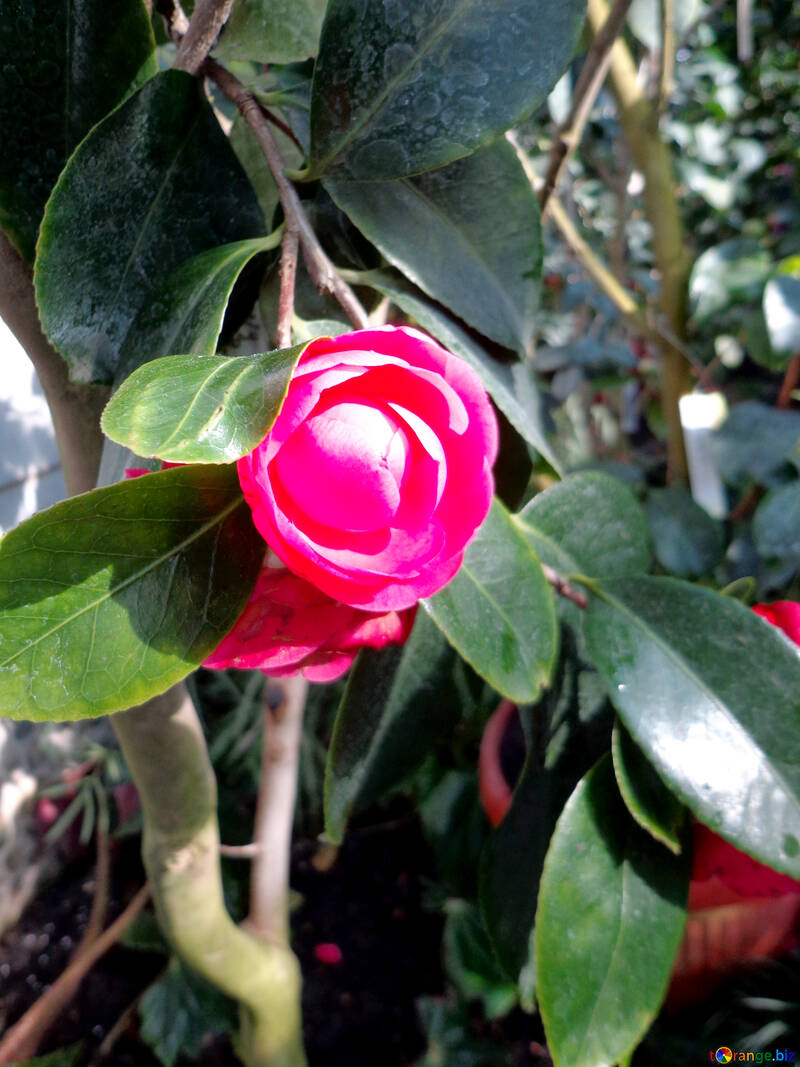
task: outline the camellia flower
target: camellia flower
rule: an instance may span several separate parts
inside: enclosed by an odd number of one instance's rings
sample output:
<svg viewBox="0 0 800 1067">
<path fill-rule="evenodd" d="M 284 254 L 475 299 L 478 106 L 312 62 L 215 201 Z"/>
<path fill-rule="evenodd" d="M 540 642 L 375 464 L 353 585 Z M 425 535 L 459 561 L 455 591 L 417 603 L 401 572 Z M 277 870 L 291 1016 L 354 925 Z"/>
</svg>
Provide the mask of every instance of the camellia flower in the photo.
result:
<svg viewBox="0 0 800 1067">
<path fill-rule="evenodd" d="M 267 563 L 259 575 L 255 589 L 233 629 L 204 663 L 205 667 L 215 669 L 231 667 L 261 670 L 271 677 L 281 677 L 300 673 L 310 681 L 323 682 L 334 680 L 347 670 L 361 647 L 381 648 L 388 645 L 405 643 L 410 633 L 416 612 L 414 607 L 400 612 L 370 613 L 336 602 L 305 580 L 294 575 L 270 554 Z"/>
<path fill-rule="evenodd" d="M 316 340 L 308 346 L 293 376 L 281 411 L 266 439 L 238 463 L 239 478 L 255 523 L 271 548 L 290 570 L 341 603 L 375 612 L 400 611 L 442 588 L 458 570 L 466 546 L 489 511 L 493 492 L 492 466 L 497 452 L 497 423 L 485 391 L 473 369 L 420 332 L 406 327 L 385 327 Z"/>
</svg>

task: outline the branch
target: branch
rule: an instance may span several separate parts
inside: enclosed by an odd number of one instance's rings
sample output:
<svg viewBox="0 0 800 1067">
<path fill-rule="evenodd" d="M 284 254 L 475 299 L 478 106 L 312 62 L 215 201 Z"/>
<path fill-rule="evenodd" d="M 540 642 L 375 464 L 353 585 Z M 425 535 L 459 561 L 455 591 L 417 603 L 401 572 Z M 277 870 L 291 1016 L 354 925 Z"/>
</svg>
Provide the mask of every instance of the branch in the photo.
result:
<svg viewBox="0 0 800 1067">
<path fill-rule="evenodd" d="M 308 684 L 300 675 L 281 682 L 278 703 L 269 699 L 276 689 L 268 684 L 264 699 L 264 730 L 260 784 L 254 834 L 255 852 L 251 875 L 250 912 L 247 923 L 262 936 L 272 941 L 286 943 L 288 939 L 288 899 L 290 854 L 303 717 Z"/>
<path fill-rule="evenodd" d="M 573 93 L 572 104 L 568 117 L 558 129 L 552 149 L 544 186 L 539 195 L 540 209 L 544 217 L 552 193 L 557 186 L 568 160 L 579 144 L 589 115 L 605 79 L 611 60 L 611 48 L 622 29 L 632 0 L 614 0 L 614 4 L 602 28 L 595 38 L 588 51 Z"/>
<path fill-rule="evenodd" d="M 672 91 L 672 87 L 676 53 L 674 23 L 674 0 L 661 0 L 661 24 L 662 34 L 656 107 L 658 113 L 665 109 Z"/>
<path fill-rule="evenodd" d="M 14 1064 L 35 1054 L 36 1048 L 43 1035 L 50 1027 L 76 993 L 85 976 L 99 959 L 111 948 L 140 912 L 149 898 L 149 889 L 145 886 L 139 890 L 123 912 L 106 930 L 81 952 L 77 954 L 56 981 L 31 1007 L 5 1035 L 0 1044 L 0 1065 Z"/>
<path fill-rule="evenodd" d="M 792 400 L 792 395 L 795 389 L 800 383 L 800 352 L 792 357 L 786 370 L 780 391 L 776 406 L 780 409 L 786 409 L 790 407 Z"/>
<path fill-rule="evenodd" d="M 572 586 L 559 572 L 545 564 L 541 563 L 540 565 L 545 578 L 551 585 L 559 595 L 569 600 L 582 609 L 586 609 L 588 601 L 586 595 Z"/>
<path fill-rule="evenodd" d="M 257 138 L 276 184 L 286 220 L 287 230 L 293 230 L 297 235 L 309 273 L 318 290 L 331 294 L 344 309 L 353 325 L 362 330 L 369 324 L 367 314 L 351 289 L 340 275 L 321 247 L 294 188 L 285 173 L 285 164 L 269 123 L 256 99 L 248 93 L 236 78 L 213 60 L 207 60 L 204 70 L 237 107 Z"/>
<path fill-rule="evenodd" d="M 296 958 L 286 946 L 269 943 L 236 926 L 225 909 L 220 869 L 216 785 L 200 723 L 184 686 L 178 686 L 138 707 L 117 714 L 111 719 L 141 799 L 144 822 L 143 856 L 161 928 L 181 958 L 226 994 L 238 1001 L 242 1010 L 242 1049 L 246 1067 L 305 1067 L 300 1010 L 300 972 Z"/>
<path fill-rule="evenodd" d="M 224 24 L 227 20 L 233 5 L 233 0 L 197 0 L 189 25 L 177 48 L 174 64 L 174 68 L 184 70 L 192 74 L 197 74 L 215 43 Z"/>
<path fill-rule="evenodd" d="M 280 349 L 290 347 L 292 342 L 292 320 L 294 309 L 295 284 L 298 250 L 298 235 L 293 229 L 287 229 L 283 235 L 280 269 L 280 290 L 276 336 L 276 347 Z"/>
<path fill-rule="evenodd" d="M 68 495 L 86 492 L 95 486 L 104 438 L 100 429 L 100 415 L 109 395 L 107 387 L 77 384 L 70 381 L 66 363 L 50 344 L 41 329 L 36 304 L 31 270 L 4 234 L 0 233 L 0 314 L 28 355 L 36 371 L 50 410 Z"/>
</svg>

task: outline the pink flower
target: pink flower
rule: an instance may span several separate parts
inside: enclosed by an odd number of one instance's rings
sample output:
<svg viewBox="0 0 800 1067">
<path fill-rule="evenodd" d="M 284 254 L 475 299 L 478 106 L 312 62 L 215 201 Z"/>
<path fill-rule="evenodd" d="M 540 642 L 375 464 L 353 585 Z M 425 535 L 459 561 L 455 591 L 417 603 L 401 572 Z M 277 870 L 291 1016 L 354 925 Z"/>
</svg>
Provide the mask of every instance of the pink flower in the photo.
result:
<svg viewBox="0 0 800 1067">
<path fill-rule="evenodd" d="M 794 643 L 800 646 L 800 602 L 779 601 L 768 604 L 758 604 L 751 609 L 773 625 L 781 629 Z"/>
<path fill-rule="evenodd" d="M 382 612 L 407 608 L 443 587 L 458 570 L 466 546 L 489 511 L 493 492 L 492 466 L 497 452 L 497 423 L 488 398 L 476 374 L 467 364 L 415 329 L 391 326 L 312 341 L 295 371 L 282 410 L 266 439 L 237 465 L 240 481 L 258 530 L 288 568 L 345 605 Z"/>
<path fill-rule="evenodd" d="M 204 663 L 205 667 L 215 669 L 230 667 L 261 670 L 273 678 L 302 673 L 309 681 L 324 682 L 337 678 L 347 670 L 361 647 L 381 648 L 387 645 L 404 643 L 410 634 L 415 614 L 414 608 L 400 612 L 370 613 L 336 602 L 305 580 L 296 576 L 276 561 L 270 560 L 260 573 L 254 592 L 232 630 Z"/>
</svg>

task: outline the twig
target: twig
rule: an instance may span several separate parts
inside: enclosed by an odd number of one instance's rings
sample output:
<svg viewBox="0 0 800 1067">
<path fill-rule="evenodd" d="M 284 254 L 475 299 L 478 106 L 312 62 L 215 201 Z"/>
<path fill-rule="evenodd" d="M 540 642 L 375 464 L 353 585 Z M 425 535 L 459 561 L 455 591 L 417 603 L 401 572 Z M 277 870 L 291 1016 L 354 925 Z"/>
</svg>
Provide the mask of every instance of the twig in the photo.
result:
<svg viewBox="0 0 800 1067">
<path fill-rule="evenodd" d="M 569 582 L 558 572 L 554 569 L 543 563 L 541 563 L 541 568 L 545 578 L 552 586 L 559 595 L 569 600 L 582 609 L 586 608 L 588 603 L 586 595 L 569 584 Z"/>
<path fill-rule="evenodd" d="M 4 235 L 0 232 L 0 314 L 29 357 L 36 371 L 50 410 L 67 491 L 71 496 L 94 488 L 99 468 L 103 439 L 100 427 L 100 415 L 110 391 L 102 386 L 76 384 L 70 381 L 66 363 L 49 342 L 42 331 L 36 306 L 31 269 Z"/>
<path fill-rule="evenodd" d="M 269 697 L 276 690 L 271 686 L 266 687 L 264 703 L 264 735 L 262 753 L 261 776 L 254 831 L 255 855 L 251 874 L 250 912 L 247 922 L 258 934 L 272 941 L 285 943 L 288 939 L 288 896 L 291 837 L 296 796 L 299 756 L 304 708 L 308 684 L 300 675 L 281 682 L 282 695 L 277 705 Z"/>
<path fill-rule="evenodd" d="M 785 373 L 776 405 L 779 409 L 786 409 L 790 407 L 792 400 L 792 394 L 794 390 L 800 383 L 800 351 L 791 358 Z"/>
<path fill-rule="evenodd" d="M 624 24 L 632 0 L 615 0 L 604 25 L 593 41 L 588 51 L 573 93 L 572 107 L 566 121 L 558 128 L 552 149 L 545 183 L 539 197 L 541 213 L 546 214 L 549 201 L 569 158 L 578 146 L 589 115 L 606 76 L 611 59 L 611 49 Z"/>
<path fill-rule="evenodd" d="M 741 63 L 749 63 L 753 57 L 752 4 L 752 0 L 737 0 L 736 11 L 737 46 L 737 56 Z"/>
<path fill-rule="evenodd" d="M 108 904 L 110 884 L 110 850 L 108 828 L 108 811 L 106 798 L 99 787 L 97 791 L 97 799 L 99 807 L 96 834 L 96 849 L 97 855 L 95 873 L 95 887 L 89 919 L 82 941 L 75 953 L 77 957 L 83 949 L 95 941 L 101 933 L 105 923 Z"/>
<path fill-rule="evenodd" d="M 197 74 L 215 43 L 224 24 L 227 20 L 233 5 L 233 0 L 197 0 L 189 25 L 177 48 L 174 64 L 174 68 L 185 70 L 191 74 Z"/>
<path fill-rule="evenodd" d="M 149 899 L 149 888 L 145 885 L 137 893 L 119 917 L 96 939 L 73 959 L 56 981 L 31 1007 L 6 1034 L 0 1044 L 0 1065 L 9 1065 L 34 1055 L 39 1041 L 73 997 L 85 976 L 98 960 L 112 947 L 141 911 Z"/>
<path fill-rule="evenodd" d="M 674 0 L 661 0 L 661 47 L 659 59 L 658 85 L 656 103 L 658 115 L 666 108 L 671 94 L 676 52 L 674 25 L 675 14 L 674 9 Z"/>
<path fill-rule="evenodd" d="M 295 283 L 298 252 L 298 236 L 295 230 L 288 226 L 283 236 L 280 269 L 280 290 L 276 336 L 276 347 L 280 349 L 290 347 L 292 342 L 292 320 L 294 308 Z"/>
<path fill-rule="evenodd" d="M 276 184 L 288 229 L 294 230 L 297 234 L 309 273 L 318 290 L 331 294 L 344 309 L 353 325 L 363 330 L 368 324 L 367 314 L 350 287 L 346 284 L 321 247 L 294 188 L 285 174 L 285 164 L 269 124 L 258 102 L 231 73 L 212 60 L 206 60 L 204 71 L 235 104 L 257 138 Z"/>
<path fill-rule="evenodd" d="M 178 43 L 187 31 L 189 24 L 188 18 L 178 0 L 156 0 L 155 8 L 165 21 L 167 34 L 173 42 Z"/>
</svg>

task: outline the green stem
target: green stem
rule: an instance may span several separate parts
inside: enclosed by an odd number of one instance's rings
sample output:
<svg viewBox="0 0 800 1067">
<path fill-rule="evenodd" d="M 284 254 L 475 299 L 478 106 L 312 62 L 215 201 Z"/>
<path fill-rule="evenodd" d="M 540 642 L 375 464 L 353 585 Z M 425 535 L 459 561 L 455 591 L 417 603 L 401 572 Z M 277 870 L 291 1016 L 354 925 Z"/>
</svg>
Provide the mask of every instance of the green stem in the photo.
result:
<svg viewBox="0 0 800 1067">
<path fill-rule="evenodd" d="M 224 906 L 219 857 L 219 836 L 216 811 L 216 784 L 198 717 L 183 685 L 111 719 L 141 798 L 144 821 L 143 857 L 161 926 L 176 951 L 184 961 L 241 1005 L 241 1056 L 248 1067 L 304 1067 L 300 1005 L 301 977 L 298 962 L 289 948 L 256 937 L 234 924 Z"/>
</svg>

